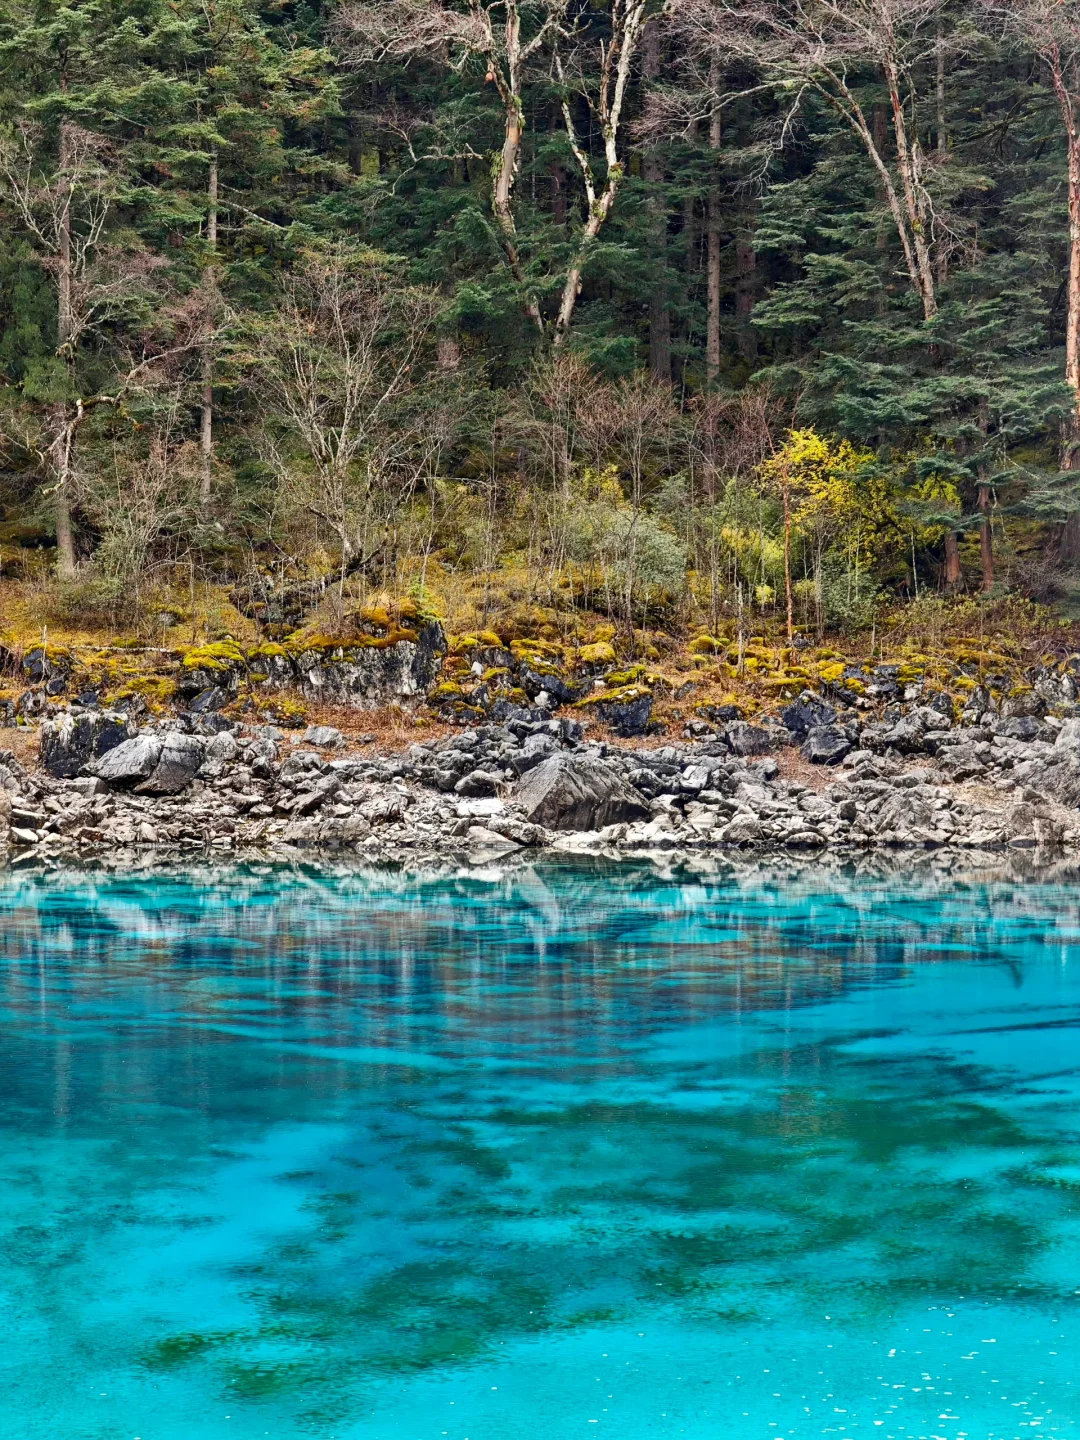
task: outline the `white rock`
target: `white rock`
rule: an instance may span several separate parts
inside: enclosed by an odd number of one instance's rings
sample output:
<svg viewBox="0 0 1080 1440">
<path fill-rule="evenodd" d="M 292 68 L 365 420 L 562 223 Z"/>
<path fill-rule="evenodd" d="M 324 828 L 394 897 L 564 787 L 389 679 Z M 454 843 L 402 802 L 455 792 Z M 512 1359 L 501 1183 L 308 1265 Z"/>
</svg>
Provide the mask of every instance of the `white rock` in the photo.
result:
<svg viewBox="0 0 1080 1440">
<path fill-rule="evenodd" d="M 480 818 L 491 817 L 505 813 L 506 805 L 502 800 L 496 797 L 484 797 L 486 798 L 467 799 L 459 801 L 456 806 L 456 814 L 458 818 L 464 818 L 475 817 Z"/>
</svg>

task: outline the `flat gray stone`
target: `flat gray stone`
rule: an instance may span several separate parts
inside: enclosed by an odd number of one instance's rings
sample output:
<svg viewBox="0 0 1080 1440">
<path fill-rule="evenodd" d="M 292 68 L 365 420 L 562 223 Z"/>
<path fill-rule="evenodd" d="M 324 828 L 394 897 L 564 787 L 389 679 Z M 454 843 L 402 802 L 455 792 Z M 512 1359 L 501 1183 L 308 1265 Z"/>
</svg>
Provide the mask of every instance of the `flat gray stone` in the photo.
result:
<svg viewBox="0 0 1080 1440">
<path fill-rule="evenodd" d="M 303 741 L 318 748 L 339 748 L 345 744 L 345 737 L 341 731 L 331 726 L 310 726 L 303 736 Z"/>
</svg>

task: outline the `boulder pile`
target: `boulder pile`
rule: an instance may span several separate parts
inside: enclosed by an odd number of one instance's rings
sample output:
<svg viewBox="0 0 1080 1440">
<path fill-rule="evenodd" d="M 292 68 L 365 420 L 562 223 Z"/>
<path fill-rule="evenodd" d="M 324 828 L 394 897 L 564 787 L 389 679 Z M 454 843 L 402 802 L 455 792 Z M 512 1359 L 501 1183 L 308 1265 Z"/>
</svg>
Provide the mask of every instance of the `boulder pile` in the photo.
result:
<svg viewBox="0 0 1080 1440">
<path fill-rule="evenodd" d="M 772 849 L 1080 846 L 1080 717 L 950 714 L 948 705 L 915 703 L 872 718 L 840 712 L 818 693 L 807 692 L 766 723 L 729 719 L 670 744 L 591 742 L 575 718 L 519 718 L 474 726 L 395 754 L 357 753 L 332 726 L 314 727 L 298 740 L 275 728 L 189 714 L 140 727 L 122 714 L 98 711 L 62 715 L 39 725 L 40 767 L 31 771 L 0 750 L 0 845 L 24 854 L 48 855 L 144 846 L 183 851 L 346 849 L 374 857 L 456 848 L 498 853 L 526 847 L 627 851 L 734 847 Z"/>
</svg>

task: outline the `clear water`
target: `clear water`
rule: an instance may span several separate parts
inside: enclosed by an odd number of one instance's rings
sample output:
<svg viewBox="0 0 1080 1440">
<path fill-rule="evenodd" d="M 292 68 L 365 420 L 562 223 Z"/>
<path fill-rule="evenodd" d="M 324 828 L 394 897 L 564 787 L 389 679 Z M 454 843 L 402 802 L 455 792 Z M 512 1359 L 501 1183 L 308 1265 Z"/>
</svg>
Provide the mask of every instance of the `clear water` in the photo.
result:
<svg viewBox="0 0 1080 1440">
<path fill-rule="evenodd" d="M 999 1440 L 1080 1429 L 1080 897 L 1074 883 L 782 869 L 720 872 L 548 864 L 531 869 L 418 876 L 255 870 L 137 876 L 90 872 L 0 876 L 0 1434 L 7 1440 L 293 1440 L 528 1440 L 854 1436 Z"/>
</svg>

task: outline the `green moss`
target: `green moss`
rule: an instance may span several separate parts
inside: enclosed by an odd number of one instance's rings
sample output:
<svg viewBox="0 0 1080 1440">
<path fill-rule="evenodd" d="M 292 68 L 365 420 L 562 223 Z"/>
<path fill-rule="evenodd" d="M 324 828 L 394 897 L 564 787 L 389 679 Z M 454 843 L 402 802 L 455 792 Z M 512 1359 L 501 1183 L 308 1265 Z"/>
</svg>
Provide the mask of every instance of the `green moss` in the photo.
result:
<svg viewBox="0 0 1080 1440">
<path fill-rule="evenodd" d="M 802 675 L 776 675 L 767 677 L 761 682 L 765 688 L 777 690 L 803 689 L 806 677 Z"/>
<path fill-rule="evenodd" d="M 701 635 L 692 640 L 689 647 L 690 655 L 714 655 L 726 649 L 728 641 L 711 635 Z"/>
<path fill-rule="evenodd" d="M 177 692 L 176 682 L 170 677 L 151 674 L 140 674 L 128 678 L 119 686 L 112 691 L 110 697 L 113 702 L 137 697 L 144 699 L 153 709 L 159 709 L 169 704 L 175 699 Z"/>
<path fill-rule="evenodd" d="M 191 670 L 202 669 L 219 672 L 226 672 L 232 669 L 245 666 L 246 658 L 243 649 L 234 641 L 229 640 L 211 643 L 190 649 L 183 654 L 181 663 L 185 669 Z"/>
<path fill-rule="evenodd" d="M 899 684 L 914 684 L 926 677 L 926 666 L 913 663 L 901 665 L 897 678 Z"/>
<path fill-rule="evenodd" d="M 610 673 L 607 678 L 608 689 L 616 689 L 635 684 L 645 676 L 647 668 L 643 665 L 635 665 L 623 671 Z"/>
<path fill-rule="evenodd" d="M 236 1336 L 236 1331 L 218 1331 L 214 1332 L 185 1332 L 161 1338 L 144 1354 L 143 1360 L 148 1367 L 156 1369 L 172 1369 L 203 1356 L 212 1351 L 230 1343 Z"/>
<path fill-rule="evenodd" d="M 296 655 L 316 653 L 324 656 L 331 655 L 347 658 L 358 651 L 387 649 L 404 642 L 416 643 L 418 639 L 417 631 L 399 626 L 393 626 L 385 636 L 363 635 L 346 639 L 323 635 L 294 635 L 286 638 L 282 654 Z"/>
<path fill-rule="evenodd" d="M 539 658 L 561 659 L 563 655 L 562 647 L 554 643 L 538 639 L 530 638 L 513 640 L 509 649 L 516 659 L 534 661 Z"/>
<path fill-rule="evenodd" d="M 617 688 L 607 688 L 586 697 L 577 703 L 576 708 L 587 709 L 600 704 L 619 703 L 628 703 L 646 696 L 652 692 L 645 686 L 639 685 L 631 685 Z"/>
<path fill-rule="evenodd" d="M 577 656 L 579 662 L 588 665 L 601 665 L 614 664 L 618 661 L 614 647 L 606 641 L 600 641 L 580 647 Z"/>
</svg>

